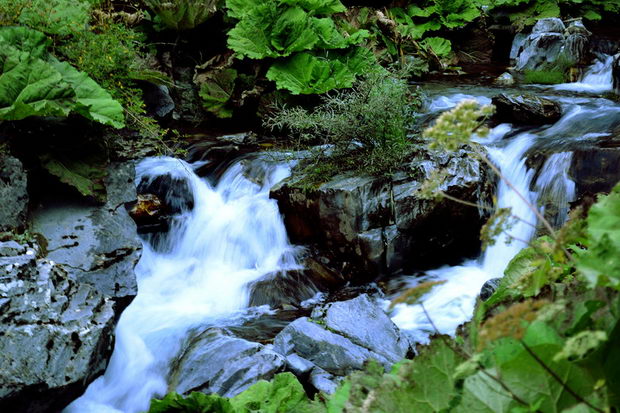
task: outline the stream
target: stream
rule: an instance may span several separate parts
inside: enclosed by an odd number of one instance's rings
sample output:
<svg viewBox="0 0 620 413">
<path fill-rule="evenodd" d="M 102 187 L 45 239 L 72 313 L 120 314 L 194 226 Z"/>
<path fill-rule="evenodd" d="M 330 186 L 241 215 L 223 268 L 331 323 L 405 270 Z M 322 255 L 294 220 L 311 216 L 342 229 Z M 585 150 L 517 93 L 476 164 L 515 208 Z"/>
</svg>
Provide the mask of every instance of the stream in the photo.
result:
<svg viewBox="0 0 620 413">
<path fill-rule="evenodd" d="M 144 236 L 143 255 L 136 269 L 139 294 L 121 316 L 116 329 L 116 342 L 113 354 L 105 374 L 90 385 L 84 395 L 67 407 L 64 412 L 125 413 L 147 411 L 152 397 L 165 395 L 169 390 L 168 377 L 171 362 L 178 353 L 187 334 L 198 327 L 241 325 L 249 316 L 273 311 L 266 306 L 248 309 L 249 297 L 248 284 L 275 272 L 301 268 L 296 261 L 297 248 L 289 243 L 285 227 L 276 202 L 269 198 L 269 188 L 290 174 L 291 165 L 259 158 L 233 164 L 214 185 L 193 173 L 200 165 L 164 157 L 145 159 L 137 165 L 137 182 L 167 174 L 189 183 L 195 206 L 176 217 L 166 237 Z M 575 201 L 575 184 L 568 174 L 575 145 L 587 145 L 610 131 L 620 116 L 620 105 L 592 94 L 611 89 L 611 60 L 605 57 L 593 65 L 580 82 L 552 87 L 530 86 L 525 90 L 561 102 L 564 116 L 553 125 L 521 131 L 508 124 L 497 125 L 485 139 L 479 139 L 506 180 L 499 181 L 496 195 L 498 208 L 509 208 L 518 220 L 476 259 L 466 261 L 457 266 L 448 266 L 429 271 L 422 277 L 407 277 L 407 286 L 411 287 L 425 281 L 444 281 L 421 299 L 425 306 L 398 304 L 392 314 L 393 321 L 416 341 L 425 343 L 436 328 L 441 333 L 454 334 L 457 327 L 471 317 L 477 296 L 486 280 L 500 277 L 509 262 L 535 235 L 537 218 L 529 205 L 536 205 L 540 198 L 551 199 L 558 209 L 553 224 L 560 225 L 566 218 L 570 202 Z M 501 89 L 448 86 L 430 87 L 428 112 L 438 113 L 454 106 L 463 99 L 475 99 L 484 104 Z M 527 166 L 528 152 L 540 148 L 552 148 L 551 152 L 537 174 Z M 512 190 L 507 181 L 518 191 Z"/>
</svg>

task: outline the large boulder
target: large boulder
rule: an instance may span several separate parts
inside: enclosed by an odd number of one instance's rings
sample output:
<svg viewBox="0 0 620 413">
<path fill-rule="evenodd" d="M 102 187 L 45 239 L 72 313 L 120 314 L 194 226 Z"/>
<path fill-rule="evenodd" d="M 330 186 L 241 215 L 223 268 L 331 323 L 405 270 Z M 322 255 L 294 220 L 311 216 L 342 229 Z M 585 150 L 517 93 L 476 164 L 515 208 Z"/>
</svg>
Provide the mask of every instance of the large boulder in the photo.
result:
<svg viewBox="0 0 620 413">
<path fill-rule="evenodd" d="M 503 93 L 492 98 L 492 103 L 497 108 L 493 118 L 500 122 L 504 122 L 529 125 L 539 125 L 555 123 L 562 117 L 561 105 L 549 99 L 531 95 L 508 95 Z"/>
<path fill-rule="evenodd" d="M 47 258 L 68 268 L 77 281 L 90 284 L 106 297 L 114 300 L 117 305 L 116 310 L 120 312 L 129 304 L 137 292 L 137 287 L 134 268 L 140 258 L 141 242 L 137 236 L 135 223 L 129 216 L 124 205 L 135 201 L 136 197 L 134 182 L 134 167 L 131 162 L 109 166 L 109 175 L 106 180 L 107 202 L 103 205 L 96 205 L 80 199 L 46 200 L 32 213 L 32 229 L 46 240 Z"/>
<path fill-rule="evenodd" d="M 109 300 L 93 285 L 79 282 L 75 276 L 61 266 L 47 259 L 38 259 L 39 249 L 35 244 L 23 245 L 13 241 L 0 243 L 0 346 L 0 411 L 13 412 L 46 413 L 58 411 L 80 394 L 93 379 L 104 371 L 112 348 L 114 320 L 113 302 Z"/>
<path fill-rule="evenodd" d="M 294 171 L 291 177 L 272 188 L 270 196 L 277 200 L 292 242 L 315 245 L 322 256 L 333 257 L 332 267 L 343 273 L 361 275 L 358 281 L 372 279 L 381 274 L 392 274 L 402 269 L 427 268 L 442 263 L 457 261 L 464 256 L 476 254 L 479 244 L 478 235 L 485 218 L 477 208 L 468 208 L 447 199 L 429 200 L 421 198 L 417 191 L 434 170 L 447 169 L 448 176 L 441 189 L 452 196 L 478 204 L 485 204 L 491 199 L 493 188 L 489 181 L 486 165 L 469 155 L 465 148 L 451 154 L 442 154 L 421 149 L 404 169 L 390 178 L 350 174 L 339 175 L 318 186 L 310 187 L 303 182 L 304 175 Z"/>
<path fill-rule="evenodd" d="M 201 391 L 207 393 L 217 393 L 226 397 L 232 397 L 238 394 L 257 381 L 263 379 L 269 380 L 274 375 L 284 369 L 285 363 L 284 357 L 276 353 L 268 346 L 231 336 L 216 328 L 210 328 L 187 339 L 180 356 L 173 364 L 174 368 L 171 374 L 170 387 L 181 394 L 193 391 Z"/>
<path fill-rule="evenodd" d="M 588 47 L 590 34 L 580 21 L 572 21 L 567 28 L 559 18 L 546 18 L 538 20 L 528 37 L 520 36 L 516 37 L 512 48 L 511 55 L 515 62 L 515 71 L 522 72 L 528 70 L 561 70 L 571 67 L 587 64 L 590 57 Z"/>
<path fill-rule="evenodd" d="M 0 152 L 0 232 L 23 228 L 25 225 L 28 208 L 27 176 L 22 164 L 19 160 L 9 155 Z"/>
<path fill-rule="evenodd" d="M 274 341 L 274 350 L 286 357 L 287 368 L 303 380 L 307 381 L 318 390 L 332 392 L 338 378 L 356 370 L 362 369 L 365 363 L 372 359 L 382 364 L 387 371 L 395 363 L 406 357 L 410 349 L 410 343 L 389 318 L 377 301 L 363 294 L 351 300 L 331 303 L 315 308 L 310 317 L 302 317 L 291 323 L 278 334 Z"/>
</svg>

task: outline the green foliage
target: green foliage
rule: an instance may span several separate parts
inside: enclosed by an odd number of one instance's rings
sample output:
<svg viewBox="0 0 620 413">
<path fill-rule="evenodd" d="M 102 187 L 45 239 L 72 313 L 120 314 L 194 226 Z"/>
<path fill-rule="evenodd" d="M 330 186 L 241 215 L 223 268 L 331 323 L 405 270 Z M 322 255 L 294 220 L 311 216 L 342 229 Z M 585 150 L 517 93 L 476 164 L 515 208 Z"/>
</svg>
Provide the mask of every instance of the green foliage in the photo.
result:
<svg viewBox="0 0 620 413">
<path fill-rule="evenodd" d="M 235 69 L 226 68 L 224 69 L 210 72 L 208 77 L 202 83 L 199 94 L 202 97 L 204 106 L 208 111 L 213 113 L 220 118 L 228 118 L 232 116 L 232 111 L 227 104 L 231 97 L 235 87 L 235 83 L 238 73 Z"/>
<path fill-rule="evenodd" d="M 347 170 L 361 170 L 367 173 L 383 174 L 391 172 L 401 164 L 411 147 L 407 137 L 407 128 L 410 122 L 413 106 L 418 103 L 403 79 L 397 78 L 383 71 L 369 73 L 350 90 L 337 92 L 324 97 L 321 104 L 310 110 L 300 107 L 278 107 L 265 121 L 265 127 L 293 134 L 301 144 L 313 144 L 320 143 L 334 146 L 329 155 L 321 153 L 319 157 L 314 157 L 309 168 L 320 167 L 317 178 L 326 179 L 333 174 Z M 337 167 L 331 168 L 332 163 Z"/>
<path fill-rule="evenodd" d="M 217 11 L 218 0 L 207 0 L 203 1 L 189 0 L 161 1 L 163 0 L 144 0 L 145 4 L 156 13 L 158 21 L 168 28 L 176 30 L 186 30 L 194 28 L 204 22 Z"/>
<path fill-rule="evenodd" d="M 267 78 L 276 82 L 277 88 L 288 90 L 295 94 L 323 93 L 335 88 L 350 87 L 357 76 L 376 64 L 371 52 L 358 46 L 370 34 L 364 30 L 358 30 L 350 34 L 338 28 L 329 15 L 346 10 L 338 0 L 327 0 L 285 1 L 227 0 L 228 16 L 238 20 L 235 27 L 228 32 L 228 46 L 240 56 L 255 59 L 276 58 L 267 73 Z"/>
<path fill-rule="evenodd" d="M 70 112 L 75 112 L 89 119 L 119 128 L 125 126 L 122 106 L 106 91 L 84 73 L 78 71 L 67 63 L 60 62 L 47 52 L 50 43 L 46 36 L 39 32 L 25 27 L 2 27 L 0 31 L 0 120 L 20 120 L 30 116 L 67 116 Z"/>
<path fill-rule="evenodd" d="M 89 2 L 84 0 L 4 0 L 0 6 L 0 15 L 4 17 L 4 24 L 21 24 L 48 34 L 65 36 L 77 33 L 83 30 L 90 20 L 90 12 L 91 6 Z"/>
<path fill-rule="evenodd" d="M 587 220 L 587 237 L 584 243 L 586 250 L 576 249 L 577 257 L 577 268 L 591 285 L 608 286 L 620 290 L 620 185 L 616 185 L 609 195 L 601 197 L 595 205 L 590 209 Z"/>
<path fill-rule="evenodd" d="M 292 373 L 282 373 L 277 375 L 269 382 L 262 380 L 256 383 L 235 397 L 228 399 L 215 394 L 206 395 L 195 391 L 185 398 L 175 393 L 171 393 L 161 400 L 152 400 L 148 413 L 248 413 L 252 412 L 269 413 L 283 413 L 297 411 L 303 411 L 310 403 L 302 386 Z"/>
<path fill-rule="evenodd" d="M 567 79 L 565 73 L 562 71 L 557 71 L 553 70 L 549 71 L 543 70 L 526 70 L 524 74 L 524 83 L 535 84 L 546 84 L 548 85 L 564 83 Z"/>
</svg>

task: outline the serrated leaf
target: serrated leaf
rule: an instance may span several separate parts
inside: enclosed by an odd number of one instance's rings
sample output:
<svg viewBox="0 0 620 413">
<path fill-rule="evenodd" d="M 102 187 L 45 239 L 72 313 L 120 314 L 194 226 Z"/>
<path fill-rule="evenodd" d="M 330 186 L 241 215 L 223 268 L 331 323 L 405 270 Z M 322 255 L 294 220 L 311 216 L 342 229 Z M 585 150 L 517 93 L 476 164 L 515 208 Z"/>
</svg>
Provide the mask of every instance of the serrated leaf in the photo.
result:
<svg viewBox="0 0 620 413">
<path fill-rule="evenodd" d="M 186 30 L 194 28 L 204 22 L 214 14 L 217 10 L 218 0 L 197 1 L 193 0 L 177 0 L 173 1 L 161 0 L 145 0 L 145 4 L 155 12 L 160 22 L 164 24 L 167 28 L 178 30 Z"/>
<path fill-rule="evenodd" d="M 293 6 L 300 6 L 305 10 L 312 13 L 314 15 L 330 15 L 336 13 L 340 13 L 346 11 L 345 7 L 340 0 L 280 0 L 283 4 L 287 4 Z"/>
<path fill-rule="evenodd" d="M 262 380 L 256 383 L 240 394 L 230 399 L 230 403 L 237 412 L 254 412 L 269 413 L 292 412 L 297 410 L 300 406 L 308 401 L 306 394 L 302 386 L 293 374 L 287 372 L 276 375 L 271 382 Z"/>
<path fill-rule="evenodd" d="M 93 197 L 101 201 L 105 200 L 105 187 L 102 180 L 108 175 L 104 165 L 105 164 L 101 164 L 99 159 L 91 157 L 83 160 L 72 159 L 48 154 L 40 155 L 41 165 L 51 174 L 59 178 L 60 181 L 77 189 L 82 195 Z"/>
<path fill-rule="evenodd" d="M 299 7 L 293 7 L 284 11 L 276 20 L 271 31 L 270 38 L 270 42 L 273 49 L 276 50 L 279 56 L 288 56 L 293 53 L 310 49 L 319 41 L 319 37 L 315 32 L 307 13 Z"/>
<path fill-rule="evenodd" d="M 90 19 L 90 2 L 81 0 L 32 0 L 24 2 L 18 19 L 19 23 L 44 32 L 50 34 L 65 36 L 77 33 L 85 28 Z"/>
<path fill-rule="evenodd" d="M 227 68 L 226 69 L 218 70 L 208 74 L 201 86 L 199 94 L 203 100 L 203 104 L 206 109 L 221 118 L 228 118 L 232 116 L 232 110 L 226 106 L 230 99 L 234 90 L 237 71 L 233 69 Z"/>
<path fill-rule="evenodd" d="M 176 393 L 171 393 L 167 395 L 161 400 L 153 399 L 148 413 L 176 413 L 180 412 L 203 413 L 238 413 L 232 406 L 228 399 L 222 397 L 216 394 L 206 394 L 198 392 L 194 392 L 185 398 Z"/>
<path fill-rule="evenodd" d="M 450 54 L 452 49 L 450 41 L 444 38 L 440 37 L 428 37 L 423 40 L 420 44 L 425 50 L 432 50 L 437 56 L 441 58 L 446 57 Z"/>
</svg>

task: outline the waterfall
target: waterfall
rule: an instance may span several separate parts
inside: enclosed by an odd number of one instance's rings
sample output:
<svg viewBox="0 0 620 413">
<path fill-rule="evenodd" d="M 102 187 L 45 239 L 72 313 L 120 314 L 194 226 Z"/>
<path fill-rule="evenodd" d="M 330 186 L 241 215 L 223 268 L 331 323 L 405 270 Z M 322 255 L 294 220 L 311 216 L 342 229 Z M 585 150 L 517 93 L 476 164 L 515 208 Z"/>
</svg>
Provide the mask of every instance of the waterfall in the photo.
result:
<svg viewBox="0 0 620 413">
<path fill-rule="evenodd" d="M 298 268 L 276 202 L 269 199 L 269 189 L 277 182 L 289 175 L 289 167 L 258 160 L 252 161 L 248 169 L 241 161 L 230 167 L 215 187 L 194 174 L 192 165 L 173 158 L 161 157 L 144 159 L 137 167 L 137 182 L 167 174 L 187 182 L 194 198 L 194 209 L 185 211 L 175 220 L 166 239 L 155 241 L 166 245 L 152 245 L 145 240 L 143 255 L 137 267 L 138 295 L 122 314 L 117 326 L 115 347 L 108 367 L 104 375 L 93 382 L 82 397 L 73 402 L 65 411 L 78 413 L 139 412 L 148 410 L 151 397 L 164 395 L 168 391 L 166 377 L 169 370 L 169 361 L 179 353 L 182 340 L 191 327 L 220 324 L 224 320 L 230 324 L 241 318 L 249 300 L 247 284 L 275 271 Z"/>
<path fill-rule="evenodd" d="M 611 91 L 613 88 L 613 81 L 612 72 L 613 56 L 607 55 L 599 55 L 596 60 L 586 71 L 579 82 L 571 83 L 564 83 L 553 86 L 553 89 L 558 90 L 581 92 L 599 93 Z"/>
<path fill-rule="evenodd" d="M 497 208 L 510 208 L 514 223 L 496 238 L 494 244 L 489 246 L 478 259 L 467 261 L 458 266 L 445 266 L 428 272 L 422 277 L 410 277 L 407 281 L 409 288 L 428 281 L 441 281 L 421 299 L 423 305 L 396 304 L 392 319 L 401 329 L 408 330 L 415 341 L 425 343 L 436 329 L 441 333 L 454 335 L 458 326 L 470 319 L 473 313 L 476 299 L 484 283 L 491 279 L 501 277 L 510 261 L 534 236 L 537 223 L 535 209 L 539 197 L 544 196 L 552 199 L 559 209 L 558 224 L 562 223 L 568 211 L 568 204 L 575 196 L 575 185 L 568 175 L 573 153 L 568 152 L 553 154 L 547 159 L 535 183 L 536 192 L 531 191 L 534 172 L 526 167 L 526 153 L 546 131 L 520 133 L 510 138 L 505 137 L 512 131 L 511 125 L 502 124 L 495 127 L 486 139 L 478 141 L 488 150 L 490 160 L 500 169 L 503 178 L 499 180 L 497 192 Z M 452 106 L 468 95 L 459 94 L 448 97 L 444 96 L 431 103 L 430 108 Z M 556 125 L 574 125 L 580 122 L 581 111 L 568 111 Z"/>
</svg>

